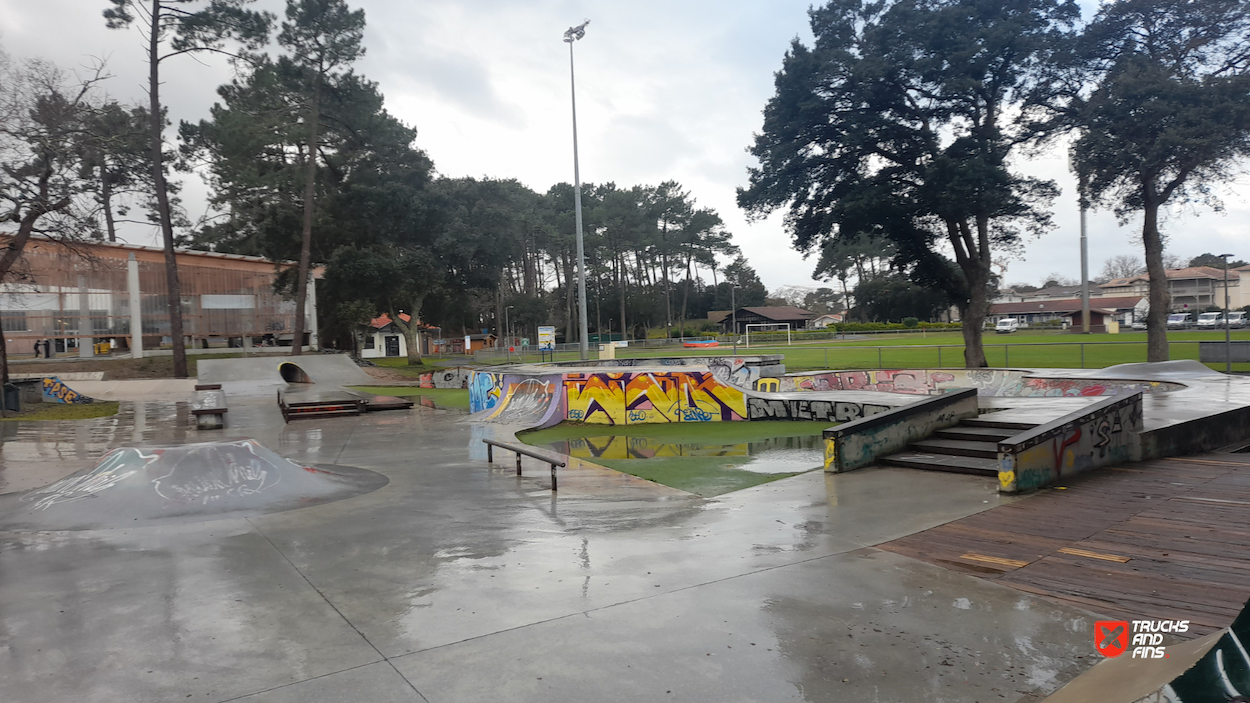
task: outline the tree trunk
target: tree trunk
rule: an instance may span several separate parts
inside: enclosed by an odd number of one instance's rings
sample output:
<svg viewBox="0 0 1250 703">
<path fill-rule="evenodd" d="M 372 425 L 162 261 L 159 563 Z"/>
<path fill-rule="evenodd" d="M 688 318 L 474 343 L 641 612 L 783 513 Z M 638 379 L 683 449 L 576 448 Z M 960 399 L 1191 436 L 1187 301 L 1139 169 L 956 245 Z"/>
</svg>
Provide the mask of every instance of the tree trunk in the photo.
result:
<svg viewBox="0 0 1250 703">
<path fill-rule="evenodd" d="M 565 343 L 572 343 L 574 339 L 574 297 L 576 282 L 575 277 L 575 273 L 572 268 L 571 261 L 572 257 L 566 252 L 561 252 L 561 263 L 565 271 L 566 291 L 566 328 Z"/>
<path fill-rule="evenodd" d="M 161 0 L 153 0 L 150 12 L 151 22 L 149 29 L 149 120 L 152 168 L 159 222 L 161 227 L 166 268 L 167 303 L 173 354 L 173 370 L 176 378 L 186 378 L 189 376 L 181 304 L 181 291 L 175 250 L 171 210 L 163 164 L 162 114 L 159 96 L 159 71 L 162 10 Z"/>
<path fill-rule="evenodd" d="M 1144 210 L 1143 237 L 1145 259 L 1149 281 L 1147 328 L 1147 362 L 1169 361 L 1169 347 L 1167 339 L 1167 318 L 1170 308 L 1170 297 L 1168 291 L 1166 272 L 1162 258 L 1163 250 L 1162 238 L 1158 229 L 1158 203 L 1153 200 L 1151 184 L 1146 184 L 1145 189 L 1147 198 Z"/>
<path fill-rule="evenodd" d="M 105 220 L 107 236 L 109 242 L 116 242 L 115 221 L 111 205 L 111 200 L 112 192 L 110 178 L 104 165 L 102 163 L 101 170 L 101 201 Z"/>
<path fill-rule="evenodd" d="M 985 272 L 977 270 L 970 271 L 964 268 L 969 287 L 969 298 L 967 306 L 962 311 L 962 330 L 965 346 L 965 364 L 967 368 L 982 368 L 988 366 L 983 347 L 983 331 L 989 305 Z"/>
<path fill-rule="evenodd" d="M 406 348 L 408 365 L 424 365 L 417 337 L 419 322 L 419 314 L 423 301 L 424 296 L 418 296 L 413 298 L 409 322 L 405 323 L 399 315 L 398 311 L 393 305 L 389 311 L 392 320 L 404 335 Z"/>
<path fill-rule="evenodd" d="M 626 315 L 626 282 L 625 278 L 626 274 L 625 267 L 626 267 L 624 255 L 621 252 L 618 256 L 618 279 L 620 298 L 620 305 L 621 323 L 622 339 L 628 339 Z"/>
<path fill-rule="evenodd" d="M 303 216 L 302 237 L 296 293 L 296 308 L 294 333 L 291 356 L 301 355 L 306 321 L 306 302 L 311 253 L 311 244 L 315 202 L 315 187 L 317 164 L 321 74 L 319 70 L 312 87 L 312 99 L 309 117 L 309 133 L 305 169 L 305 185 L 303 199 Z M 414 327 L 417 318 L 414 311 L 413 315 Z M 410 364 L 412 357 L 411 346 L 409 352 Z M 417 363 L 421 363 L 418 355 Z"/>
</svg>

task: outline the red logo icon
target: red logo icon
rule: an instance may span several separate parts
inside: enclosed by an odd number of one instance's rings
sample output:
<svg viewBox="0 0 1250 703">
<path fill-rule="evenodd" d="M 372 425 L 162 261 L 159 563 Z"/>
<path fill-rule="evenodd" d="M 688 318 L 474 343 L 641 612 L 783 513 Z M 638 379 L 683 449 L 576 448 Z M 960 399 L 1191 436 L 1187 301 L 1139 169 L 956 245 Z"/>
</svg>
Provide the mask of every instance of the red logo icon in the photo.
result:
<svg viewBox="0 0 1250 703">
<path fill-rule="evenodd" d="M 1098 652 L 1106 657 L 1116 657 L 1123 653 L 1128 647 L 1129 635 L 1129 623 L 1125 621 L 1095 621 L 1095 646 Z"/>
</svg>

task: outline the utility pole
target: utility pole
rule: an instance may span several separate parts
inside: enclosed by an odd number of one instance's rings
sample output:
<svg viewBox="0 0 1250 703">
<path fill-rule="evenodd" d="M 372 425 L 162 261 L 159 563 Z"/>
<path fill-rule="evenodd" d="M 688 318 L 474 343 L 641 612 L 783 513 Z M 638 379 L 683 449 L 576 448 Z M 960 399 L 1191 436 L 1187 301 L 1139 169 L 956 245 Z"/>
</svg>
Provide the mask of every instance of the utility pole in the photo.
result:
<svg viewBox="0 0 1250 703">
<path fill-rule="evenodd" d="M 1086 188 L 1086 179 L 1083 174 L 1079 176 L 1080 236 L 1080 255 L 1082 314 L 1082 334 L 1090 334 L 1090 315 L 1088 263 L 1087 234 L 1086 222 L 1087 218 L 1087 205 L 1085 196 Z"/>
<path fill-rule="evenodd" d="M 1228 284 L 1229 260 L 1234 254 L 1222 254 L 1218 255 L 1223 259 L 1224 267 L 1224 313 L 1223 315 L 1226 334 L 1226 374 L 1231 374 L 1231 358 L 1232 354 L 1231 345 L 1231 329 L 1229 317 L 1230 304 Z"/>
<path fill-rule="evenodd" d="M 736 301 L 735 294 L 737 285 L 731 284 L 731 321 L 732 329 L 734 354 L 736 355 L 737 351 L 737 339 L 738 341 L 736 323 Z"/>
</svg>

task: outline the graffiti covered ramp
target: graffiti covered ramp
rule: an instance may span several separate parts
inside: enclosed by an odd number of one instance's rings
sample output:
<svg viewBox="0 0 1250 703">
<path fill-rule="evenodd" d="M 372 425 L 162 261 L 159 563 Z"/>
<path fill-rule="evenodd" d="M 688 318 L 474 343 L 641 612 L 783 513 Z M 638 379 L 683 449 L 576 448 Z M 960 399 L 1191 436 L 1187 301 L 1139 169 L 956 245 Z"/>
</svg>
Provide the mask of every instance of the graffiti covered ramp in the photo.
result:
<svg viewBox="0 0 1250 703">
<path fill-rule="evenodd" d="M 563 420 L 608 425 L 759 420 L 781 420 L 845 422 L 918 401 L 919 397 L 868 392 L 816 392 L 774 393 L 748 390 L 726 382 L 708 368 L 686 365 L 611 369 L 600 366 L 584 368 L 566 367 L 554 374 L 551 367 L 531 366 L 475 371 L 469 383 L 471 406 L 475 413 L 469 421 L 509 423 L 525 427 L 547 427 Z"/>
<path fill-rule="evenodd" d="M 384 475 L 362 469 L 338 466 L 313 467 L 296 464 L 250 439 L 155 448 L 126 446 L 109 451 L 92 468 L 84 469 L 46 487 L 0 497 L 0 530 L 22 531 L 100 529 L 247 517 L 289 510 L 344 499 L 377 490 L 389 482 Z"/>
</svg>

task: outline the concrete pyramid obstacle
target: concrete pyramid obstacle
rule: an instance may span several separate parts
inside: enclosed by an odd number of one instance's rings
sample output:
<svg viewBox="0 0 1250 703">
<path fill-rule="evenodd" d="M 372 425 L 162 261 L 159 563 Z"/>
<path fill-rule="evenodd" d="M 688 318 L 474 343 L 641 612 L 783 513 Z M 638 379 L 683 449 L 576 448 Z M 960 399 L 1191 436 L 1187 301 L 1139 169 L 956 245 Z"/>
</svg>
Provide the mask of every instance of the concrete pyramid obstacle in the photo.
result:
<svg viewBox="0 0 1250 703">
<path fill-rule="evenodd" d="M 183 522 L 246 517 L 310 506 L 368 493 L 389 483 L 382 474 L 357 468 L 336 466 L 315 467 L 296 464 L 250 439 L 160 447 L 119 447 L 106 454 L 93 467 L 79 471 L 50 485 L 23 493 L 0 496 L 0 530 L 63 530 L 116 528 L 168 522 Z"/>
</svg>

